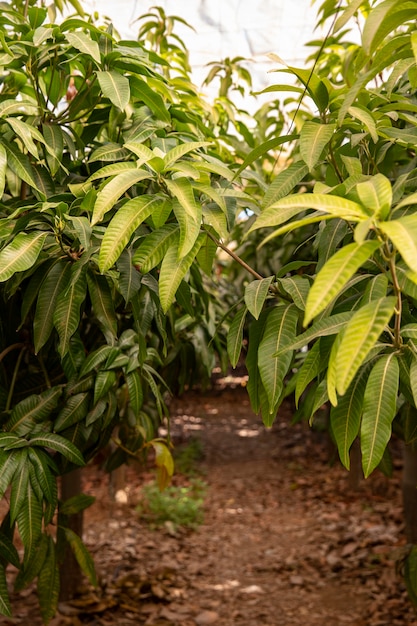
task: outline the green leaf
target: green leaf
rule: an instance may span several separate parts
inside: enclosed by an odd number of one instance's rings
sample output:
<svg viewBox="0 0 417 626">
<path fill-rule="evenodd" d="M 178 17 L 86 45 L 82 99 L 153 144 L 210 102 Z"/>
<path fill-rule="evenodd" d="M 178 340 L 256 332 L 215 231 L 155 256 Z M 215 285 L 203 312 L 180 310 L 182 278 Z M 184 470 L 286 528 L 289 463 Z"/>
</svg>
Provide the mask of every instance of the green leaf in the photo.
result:
<svg viewBox="0 0 417 626">
<path fill-rule="evenodd" d="M 308 278 L 296 275 L 286 278 L 280 278 L 278 282 L 282 289 L 291 296 L 293 300 L 297 307 L 301 310 L 305 310 L 306 304 L 307 299 L 310 288 L 310 282 Z"/>
<path fill-rule="evenodd" d="M 159 279 L 159 292 L 161 305 L 164 313 L 166 313 L 171 305 L 174 301 L 176 292 L 179 286 L 189 269 L 203 243 L 204 235 L 202 232 L 198 237 L 190 251 L 178 261 L 178 249 L 175 243 L 170 246 L 162 262 Z"/>
<path fill-rule="evenodd" d="M 171 116 L 162 98 L 155 90 L 151 89 L 147 83 L 136 76 L 131 76 L 130 83 L 131 92 L 134 97 L 145 103 L 158 119 L 167 124 L 171 124 Z"/>
<path fill-rule="evenodd" d="M 67 32 L 65 35 L 68 41 L 74 48 L 82 53 L 92 57 L 96 61 L 97 65 L 101 63 L 101 57 L 98 43 L 92 40 L 88 34 L 83 32 L 77 31 L 73 31 L 71 32 Z"/>
<path fill-rule="evenodd" d="M 33 324 L 35 353 L 38 353 L 41 348 L 45 345 L 53 329 L 53 318 L 57 300 L 59 293 L 65 288 L 68 283 L 71 269 L 71 265 L 68 261 L 60 260 L 53 265 L 45 277 L 40 287 L 37 302 L 35 315 Z"/>
<path fill-rule="evenodd" d="M 85 463 L 83 457 L 79 451 L 70 441 L 59 435 L 52 433 L 45 433 L 45 434 L 36 436 L 30 440 L 30 445 L 49 448 L 61 454 L 70 461 L 78 465 L 84 465 Z"/>
<path fill-rule="evenodd" d="M 266 299 L 268 295 L 270 286 L 274 278 L 273 276 L 260 280 L 255 280 L 247 284 L 244 297 L 246 305 L 251 314 L 257 319 L 258 319 Z"/>
<path fill-rule="evenodd" d="M 336 355 L 336 389 L 341 396 L 345 393 L 359 368 L 385 328 L 394 313 L 396 302 L 396 297 L 386 297 L 379 300 L 375 300 L 364 306 L 355 313 L 346 327 L 343 338 Z"/>
<path fill-rule="evenodd" d="M 282 345 L 287 344 L 295 337 L 298 318 L 298 312 L 296 307 L 292 304 L 287 306 L 281 305 L 275 307 L 269 312 L 263 337 L 258 349 L 258 365 L 261 379 L 267 395 L 270 413 L 272 413 L 278 402 L 282 392 L 284 382 L 284 378 L 288 371 L 292 360 L 292 351 L 288 351 L 278 358 L 275 355 Z"/>
<path fill-rule="evenodd" d="M 410 2 L 402 1 L 399 5 L 397 0 L 385 0 L 371 10 L 365 22 L 362 37 L 362 45 L 366 54 L 372 54 L 385 37 L 399 26 L 403 26 L 409 20 L 415 20 L 415 2 Z"/>
<path fill-rule="evenodd" d="M 66 354 L 69 348 L 70 339 L 78 329 L 80 320 L 80 308 L 86 297 L 86 289 L 87 285 L 85 272 L 81 272 L 78 276 L 72 277 L 68 288 L 61 290 L 57 297 L 55 310 L 53 316 L 53 322 L 60 338 L 59 348 L 59 352 L 62 358 Z M 72 269 L 74 274 L 78 268 L 73 264 Z"/>
<path fill-rule="evenodd" d="M 16 472 L 11 483 L 10 508 L 10 519 L 12 524 L 14 523 L 22 507 L 26 502 L 29 479 L 29 469 L 27 461 L 27 457 L 28 451 L 25 449 L 20 452 L 22 454 L 19 465 L 19 471 Z"/>
<path fill-rule="evenodd" d="M 307 353 L 301 367 L 297 373 L 296 377 L 295 398 L 295 402 L 297 407 L 301 396 L 309 384 L 317 375 L 320 371 L 321 367 L 320 366 L 321 359 L 320 352 L 320 341 L 317 341 Z"/>
<path fill-rule="evenodd" d="M 237 178 L 241 172 L 259 158 L 264 156 L 271 150 L 275 148 L 284 143 L 293 141 L 298 138 L 298 134 L 293 134 L 280 137 L 275 137 L 266 141 L 259 145 L 249 153 L 234 175 L 234 178 Z"/>
<path fill-rule="evenodd" d="M 12 616 L 11 604 L 10 601 L 6 576 L 5 568 L 0 562 L 0 614 L 11 618 Z"/>
<path fill-rule="evenodd" d="M 62 387 L 54 387 L 45 391 L 40 394 L 32 394 L 26 397 L 15 405 L 11 413 L 10 418 L 6 425 L 7 429 L 22 437 L 28 434 L 33 428 L 35 424 L 44 422 L 49 418 L 51 413 L 57 406 L 62 393 Z"/>
<path fill-rule="evenodd" d="M 59 413 L 54 423 L 54 431 L 59 432 L 84 419 L 89 411 L 90 394 L 87 392 L 82 393 L 70 397 L 63 408 Z"/>
<path fill-rule="evenodd" d="M 365 376 L 359 374 L 352 382 L 344 396 L 339 399 L 337 406 L 332 406 L 330 413 L 330 421 L 331 429 L 337 445 L 340 459 L 343 465 L 349 470 L 350 468 L 350 456 L 349 452 L 352 445 L 359 433 L 362 413 L 366 380 Z"/>
<path fill-rule="evenodd" d="M 76 559 L 82 571 L 87 577 L 93 586 L 97 586 L 98 584 L 93 560 L 89 552 L 78 535 L 69 528 L 63 528 L 66 539 L 70 545 Z"/>
<path fill-rule="evenodd" d="M 126 375 L 126 382 L 129 394 L 129 398 L 130 404 L 135 415 L 138 415 L 142 407 L 144 398 L 144 394 L 139 374 L 137 370 L 134 370 Z"/>
<path fill-rule="evenodd" d="M 62 163 L 63 159 L 64 141 L 63 132 L 60 126 L 56 124 L 50 124 L 44 123 L 42 127 L 43 136 L 46 144 L 49 148 L 47 156 L 47 160 L 51 174 L 55 176 L 61 167 L 63 167 Z"/>
<path fill-rule="evenodd" d="M 252 409 L 256 415 L 260 410 L 260 391 L 262 384 L 259 373 L 258 364 L 258 347 L 263 335 L 269 311 L 264 310 L 260 315 L 259 320 L 255 320 L 249 327 L 249 342 L 247 354 L 245 362 L 248 373 L 248 378 L 247 387 Z"/>
<path fill-rule="evenodd" d="M 117 262 L 117 269 L 119 273 L 118 289 L 126 303 L 130 302 L 139 291 L 141 284 L 141 277 L 138 271 L 134 265 L 133 256 L 135 251 L 130 247 L 123 251 Z"/>
<path fill-rule="evenodd" d="M 361 244 L 353 243 L 346 245 L 331 257 L 318 273 L 310 290 L 307 299 L 304 322 L 305 327 L 309 324 L 311 320 L 327 307 L 337 296 L 349 280 L 355 273 L 381 245 L 379 241 L 371 240 L 367 240 Z"/>
<path fill-rule="evenodd" d="M 45 199 L 45 195 L 42 189 L 40 188 L 31 163 L 28 156 L 19 151 L 17 147 L 14 143 L 3 143 L 4 148 L 6 149 L 7 157 L 7 166 L 13 171 L 17 178 L 27 183 L 31 187 L 39 192 L 44 200 Z"/>
<path fill-rule="evenodd" d="M 106 277 L 98 275 L 93 271 L 87 272 L 87 279 L 88 289 L 94 313 L 104 334 L 110 343 L 117 337 L 117 320 L 114 308 L 114 299 L 108 281 Z"/>
<path fill-rule="evenodd" d="M 164 257 L 168 249 L 174 241 L 178 241 L 179 229 L 176 224 L 167 224 L 154 231 L 145 237 L 143 241 L 133 255 L 133 262 L 139 271 L 144 274 L 149 272 L 152 268 L 157 266 Z"/>
<path fill-rule="evenodd" d="M 165 155 L 164 159 L 164 169 L 167 170 L 177 161 L 183 156 L 188 153 L 192 151 L 198 150 L 200 148 L 209 146 L 212 142 L 202 141 L 190 141 L 179 145 L 172 149 Z"/>
<path fill-rule="evenodd" d="M 345 26 L 353 16 L 360 8 L 363 3 L 363 0 L 351 0 L 348 5 L 338 17 L 334 25 L 333 32 L 334 34 Z"/>
<path fill-rule="evenodd" d="M 359 197 L 362 203 L 375 218 L 385 219 L 388 215 L 391 209 L 392 197 L 392 189 L 390 181 L 386 177 L 381 174 L 378 174 L 367 181 L 359 183 L 356 188 Z"/>
<path fill-rule="evenodd" d="M 417 214 L 412 214 L 393 220 L 385 222 L 380 222 L 378 226 L 392 241 L 408 266 L 415 272 L 417 272 Z"/>
<path fill-rule="evenodd" d="M 246 317 L 248 309 L 246 307 L 242 307 L 234 316 L 229 328 L 227 335 L 227 351 L 232 367 L 235 368 L 238 363 L 242 349 L 243 333 Z"/>
<path fill-rule="evenodd" d="M 0 197 L 2 197 L 4 192 L 5 184 L 6 180 L 7 160 L 7 154 L 3 144 L 0 143 Z"/>
<path fill-rule="evenodd" d="M 96 171 L 88 178 L 88 182 L 93 182 L 102 178 L 107 178 L 121 174 L 127 171 L 138 171 L 137 163 L 130 161 L 126 162 L 122 161 L 114 163 L 102 167 Z"/>
<path fill-rule="evenodd" d="M 20 569 L 20 562 L 18 553 L 12 541 L 5 533 L 0 531 L 0 559 L 3 559 L 18 569 Z"/>
<path fill-rule="evenodd" d="M 51 471 L 51 465 L 55 473 L 58 473 L 58 470 L 47 453 L 40 449 L 36 448 L 30 448 L 28 449 L 30 461 L 35 471 L 36 476 L 45 498 L 49 503 L 54 504 L 57 498 L 56 491 L 56 480 Z"/>
<path fill-rule="evenodd" d="M 300 144 L 300 155 L 307 165 L 310 171 L 313 169 L 318 162 L 323 151 L 327 144 L 329 144 L 334 134 L 336 128 L 336 124 L 324 124 L 307 121 L 304 124 L 301 130 L 299 142 Z"/>
<path fill-rule="evenodd" d="M 80 371 L 80 377 L 81 377 L 97 368 L 110 356 L 116 351 L 117 353 L 117 349 L 111 346 L 107 345 L 103 345 L 98 348 L 92 352 L 88 355 L 83 364 Z"/>
<path fill-rule="evenodd" d="M 0 497 L 3 498 L 4 494 L 10 483 L 16 471 L 19 466 L 19 453 L 14 451 L 10 452 L 4 452 L 3 449 L 0 453 Z"/>
<path fill-rule="evenodd" d="M 31 268 L 35 264 L 42 249 L 47 235 L 45 232 L 33 231 L 29 233 L 21 232 L 16 235 L 11 243 L 1 250 L 0 255 L 0 282 L 6 281 L 17 272 L 24 271 Z"/>
<path fill-rule="evenodd" d="M 75 515 L 88 508 L 95 502 L 96 498 L 93 496 L 82 493 L 76 495 L 69 498 L 62 503 L 60 503 L 59 510 L 60 514 L 67 516 Z"/>
<path fill-rule="evenodd" d="M 42 531 L 42 504 L 38 499 L 29 481 L 26 485 L 26 491 L 25 504 L 20 509 L 17 516 L 17 523 L 19 534 L 27 554 L 31 553 L 39 539 Z"/>
<path fill-rule="evenodd" d="M 178 202 L 173 203 L 173 209 L 180 226 L 180 236 L 178 254 L 179 258 L 184 257 L 192 248 L 199 234 L 202 220 L 202 208 L 200 204 L 196 202 L 193 189 L 190 182 L 184 178 L 180 178 L 175 180 L 164 180 L 167 186 L 172 195 L 177 198 Z"/>
<path fill-rule="evenodd" d="M 104 216 L 114 205 L 121 196 L 136 183 L 150 177 L 149 173 L 144 170 L 137 169 L 135 170 L 129 170 L 117 175 L 98 192 L 93 212 L 92 221 L 92 225 L 96 224 L 102 220 Z"/>
<path fill-rule="evenodd" d="M 94 404 L 107 393 L 116 382 L 116 372 L 112 370 L 106 371 L 100 371 L 97 373 L 94 390 Z"/>
<path fill-rule="evenodd" d="M 130 87 L 128 78 L 117 72 L 113 71 L 97 71 L 96 73 L 103 95 L 111 101 L 113 105 L 123 111 L 129 103 L 130 97 Z"/>
<path fill-rule="evenodd" d="M 55 615 L 57 610 L 59 596 L 60 582 L 59 569 L 55 545 L 53 538 L 49 534 L 48 539 L 48 550 L 42 567 L 39 573 L 37 584 L 37 592 L 42 618 L 45 624 L 48 624 Z"/>
<path fill-rule="evenodd" d="M 276 354 L 278 356 L 287 350 L 293 350 L 300 349 L 308 345 L 312 340 L 322 336 L 328 336 L 336 334 L 343 330 L 355 312 L 352 311 L 347 311 L 318 320 L 308 329 L 288 344 L 284 344 Z"/>
<path fill-rule="evenodd" d="M 290 164 L 288 167 L 277 175 L 269 187 L 262 201 L 262 209 L 265 209 L 283 197 L 288 196 L 297 184 L 308 174 L 309 170 L 308 166 L 301 160 Z"/>
<path fill-rule="evenodd" d="M 379 139 L 375 120 L 371 113 L 365 107 L 355 106 L 350 106 L 347 111 L 352 117 L 359 120 L 365 127 L 371 136 L 374 143 L 377 143 Z"/>
<path fill-rule="evenodd" d="M 366 286 L 364 295 L 361 300 L 361 305 L 366 304 L 374 300 L 378 300 L 386 296 L 387 291 L 388 287 L 388 277 L 384 274 L 378 274 L 371 279 Z"/>
<path fill-rule="evenodd" d="M 310 194 L 294 194 L 276 201 L 262 212 L 257 218 L 251 227 L 248 232 L 249 233 L 256 229 L 280 225 L 286 222 L 296 215 L 306 210 L 312 209 L 351 221 L 360 221 L 369 217 L 364 211 L 363 207 L 359 204 L 348 199 L 328 194 Z"/>
<path fill-rule="evenodd" d="M 377 467 L 382 459 L 385 449 L 391 436 L 391 425 L 396 413 L 396 408 L 399 380 L 399 368 L 398 361 L 395 355 L 391 353 L 380 357 L 370 373 L 365 391 L 361 429 L 362 464 L 365 478 Z"/>
<path fill-rule="evenodd" d="M 101 246 L 99 258 L 99 268 L 103 272 L 111 268 L 117 260 L 125 247 L 126 247 L 132 235 L 143 221 L 149 217 L 163 202 L 158 196 L 143 195 L 130 200 L 119 209 L 107 227 Z"/>
</svg>

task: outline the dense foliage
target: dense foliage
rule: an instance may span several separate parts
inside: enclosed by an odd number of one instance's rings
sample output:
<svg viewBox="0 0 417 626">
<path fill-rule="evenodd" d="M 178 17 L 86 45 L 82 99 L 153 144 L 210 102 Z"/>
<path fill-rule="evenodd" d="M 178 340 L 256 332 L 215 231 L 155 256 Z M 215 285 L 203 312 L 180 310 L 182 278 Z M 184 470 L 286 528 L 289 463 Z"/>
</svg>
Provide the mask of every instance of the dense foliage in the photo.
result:
<svg viewBox="0 0 417 626">
<path fill-rule="evenodd" d="M 393 427 L 412 449 L 417 433 L 417 306 L 416 129 L 416 55 L 415 16 L 417 0 L 345 1 L 326 0 L 319 9 L 319 19 L 329 31 L 323 41 L 312 42 L 311 69 L 284 67 L 295 79 L 295 86 L 277 84 L 266 91 L 286 95 L 283 105 L 274 100 L 251 118 L 233 104 L 233 88 L 248 89 L 251 81 L 240 57 L 212 63 L 206 82 L 220 79 L 219 97 L 211 105 L 191 82 L 186 45 L 171 31 L 176 19 L 155 8 L 141 20 L 138 41 L 120 41 L 109 24 L 101 25 L 72 0 L 77 15 L 56 20 L 61 1 L 46 9 L 43 2 L 17 0 L 0 3 L 0 126 L 0 295 L 3 303 L 0 324 L 0 496 L 9 489 L 9 511 L 0 528 L 0 611 L 9 616 L 11 611 L 6 584 L 6 565 L 18 567 L 17 590 L 37 577 L 39 598 L 45 623 L 54 615 L 59 592 L 59 570 L 65 541 L 70 544 L 86 574 L 95 582 L 92 560 L 79 538 L 66 525 L 67 517 L 90 503 L 83 495 L 65 503 L 58 500 L 57 478 L 91 459 L 116 431 L 119 446 L 109 463 L 110 468 L 153 447 L 162 484 L 173 469 L 167 445 L 156 437 L 158 421 L 166 414 L 164 395 L 168 386 L 180 391 L 196 380 L 208 380 L 216 358 L 235 366 L 244 354 L 249 375 L 248 390 L 253 408 L 271 426 L 283 399 L 293 393 L 303 415 L 311 420 L 323 404 L 330 404 L 330 425 L 343 464 L 349 469 L 349 449 L 360 436 L 364 474 L 390 464 L 386 449 Z M 416 598 L 416 558 L 414 550 L 406 565 L 410 593 Z M 25 549 L 21 558 L 15 547 L 16 531 Z M 350 37 L 350 24 L 357 25 L 361 39 Z M 60 529 L 57 539 L 52 531 L 56 521 Z"/>
</svg>

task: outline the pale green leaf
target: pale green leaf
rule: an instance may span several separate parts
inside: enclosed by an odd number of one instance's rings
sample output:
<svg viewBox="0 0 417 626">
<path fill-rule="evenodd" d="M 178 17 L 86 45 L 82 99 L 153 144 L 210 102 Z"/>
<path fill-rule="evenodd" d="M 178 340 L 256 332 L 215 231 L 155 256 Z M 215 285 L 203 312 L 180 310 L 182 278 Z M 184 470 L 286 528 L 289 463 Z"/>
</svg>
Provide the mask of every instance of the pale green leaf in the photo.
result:
<svg viewBox="0 0 417 626">
<path fill-rule="evenodd" d="M 385 0 L 371 10 L 365 22 L 362 37 L 362 43 L 365 53 L 371 54 L 389 33 L 395 30 L 399 26 L 403 26 L 407 20 L 415 20 L 415 2 L 409 2 L 402 0 L 399 5 L 398 0 Z"/>
<path fill-rule="evenodd" d="M 128 78 L 117 72 L 111 70 L 109 71 L 97 71 L 96 74 L 104 96 L 108 98 L 114 106 L 123 111 L 129 103 L 130 97 L 130 87 Z"/>
<path fill-rule="evenodd" d="M 300 160 L 290 164 L 287 168 L 278 174 L 274 179 L 266 192 L 262 201 L 262 208 L 265 209 L 283 197 L 288 196 L 297 184 L 308 174 L 309 168 L 304 162 Z"/>
<path fill-rule="evenodd" d="M 294 194 L 276 201 L 262 212 L 257 218 L 249 230 L 249 233 L 256 229 L 280 225 L 286 222 L 296 215 L 306 210 L 313 209 L 324 214 L 327 213 L 333 216 L 352 221 L 359 221 L 369 217 L 364 211 L 363 207 L 359 204 L 348 199 L 328 194 Z"/>
<path fill-rule="evenodd" d="M 159 287 L 160 301 L 163 310 L 165 314 L 174 301 L 176 292 L 182 280 L 185 276 L 196 256 L 204 240 L 204 235 L 202 232 L 198 237 L 190 251 L 178 261 L 178 248 L 175 243 L 169 247 L 162 262 L 159 279 Z"/>
<path fill-rule="evenodd" d="M 359 9 L 363 3 L 363 0 L 351 0 L 348 5 L 338 17 L 334 25 L 333 33 L 335 33 L 344 27 Z"/>
<path fill-rule="evenodd" d="M 346 245 L 332 256 L 322 268 L 316 277 L 308 295 L 305 313 L 304 324 L 306 327 L 313 318 L 326 308 L 328 304 L 334 300 L 349 280 L 355 273 L 381 245 L 379 241 L 373 240 L 368 240 L 361 244 L 353 243 Z"/>
<path fill-rule="evenodd" d="M 136 183 L 150 177 L 149 173 L 144 170 L 137 169 L 133 170 L 129 170 L 117 175 L 98 192 L 93 212 L 92 221 L 92 225 L 93 225 L 101 221 L 106 212 L 110 210 L 121 196 Z"/>
<path fill-rule="evenodd" d="M 268 295 L 270 286 L 274 278 L 273 276 L 260 280 L 255 280 L 248 283 L 245 289 L 244 299 L 247 307 L 251 314 L 257 319 L 258 319 L 266 299 Z"/>
<path fill-rule="evenodd" d="M 125 162 L 126 161 L 122 161 L 114 163 L 102 167 L 95 172 L 88 178 L 88 182 L 92 182 L 99 179 L 117 175 L 125 172 L 131 170 L 138 170 L 137 164 L 131 161 Z"/>
<path fill-rule="evenodd" d="M 375 300 L 362 307 L 355 313 L 346 327 L 342 341 L 337 352 L 336 361 L 336 389 L 341 396 L 345 393 L 359 368 L 385 328 L 394 313 L 396 302 L 396 297 L 387 297 Z"/>
<path fill-rule="evenodd" d="M 280 278 L 278 281 L 283 290 L 291 296 L 293 300 L 295 305 L 301 310 L 305 310 L 306 304 L 307 299 L 310 288 L 310 282 L 308 278 L 299 275 L 295 275 L 287 278 Z"/>
<path fill-rule="evenodd" d="M 77 50 L 91 57 L 99 64 L 101 63 L 101 57 L 98 43 L 92 40 L 88 34 L 80 31 L 73 31 L 71 32 L 67 32 L 65 35 L 69 43 Z"/>
<path fill-rule="evenodd" d="M 384 274 L 378 274 L 371 279 L 366 286 L 364 295 L 361 300 L 361 304 L 366 304 L 374 300 L 378 300 L 383 297 L 387 295 L 388 283 L 388 277 Z"/>
<path fill-rule="evenodd" d="M 46 232 L 33 231 L 28 233 L 21 232 L 16 235 L 11 243 L 1 250 L 0 255 L 0 282 L 6 281 L 17 272 L 24 271 L 31 268 L 35 263 L 43 247 L 44 242 L 47 236 Z"/>
<path fill-rule="evenodd" d="M 380 357 L 370 373 L 365 391 L 361 428 L 361 439 L 362 461 L 364 476 L 368 477 L 373 470 L 377 467 L 382 459 L 385 449 L 391 436 L 391 425 L 396 413 L 396 408 L 399 380 L 399 368 L 398 361 L 395 355 L 391 353 Z"/>
<path fill-rule="evenodd" d="M 66 171 L 62 163 L 64 146 L 64 139 L 63 132 L 60 126 L 56 124 L 49 124 L 45 123 L 42 127 L 43 136 L 46 144 L 49 148 L 47 156 L 47 160 L 51 174 L 55 176 L 61 167 Z"/>
<path fill-rule="evenodd" d="M 395 220 L 379 223 L 379 228 L 390 238 L 409 267 L 415 272 L 417 272 L 417 213 L 410 215 L 406 215 Z"/>
<path fill-rule="evenodd" d="M 297 407 L 300 398 L 309 384 L 317 375 L 321 371 L 320 363 L 321 359 L 320 354 L 320 341 L 317 341 L 307 353 L 301 367 L 297 373 L 296 377 L 295 398 L 295 402 Z"/>
<path fill-rule="evenodd" d="M 300 144 L 300 152 L 301 156 L 311 171 L 318 162 L 324 149 L 330 142 L 334 134 L 336 128 L 336 124 L 323 124 L 307 121 L 304 124 L 301 130 L 299 142 Z"/>
<path fill-rule="evenodd" d="M 248 309 L 244 306 L 235 314 L 229 328 L 227 335 L 227 351 L 232 367 L 235 368 L 239 360 L 242 348 L 243 332 Z"/>
<path fill-rule="evenodd" d="M 228 230 L 227 219 L 225 214 L 221 208 L 214 206 L 208 206 L 204 205 L 203 208 L 202 218 L 204 223 L 211 226 L 216 232 L 220 238 L 226 239 L 228 235 Z"/>
<path fill-rule="evenodd" d="M 7 155 L 6 150 L 3 145 L 3 144 L 0 143 L 0 199 L 3 195 L 5 186 L 6 179 L 7 159 Z"/>
<path fill-rule="evenodd" d="M 378 174 L 367 181 L 358 183 L 357 188 L 357 192 L 362 204 L 363 204 L 374 217 L 384 219 L 388 216 L 391 207 L 392 199 L 392 189 L 390 181 L 386 177 L 381 174 Z"/>
<path fill-rule="evenodd" d="M 168 249 L 174 240 L 178 241 L 179 231 L 178 225 L 170 223 L 165 225 L 146 236 L 133 255 L 133 263 L 141 273 L 145 274 L 160 263 Z"/>
<path fill-rule="evenodd" d="M 337 406 L 332 406 L 330 413 L 330 424 L 338 449 L 340 459 L 343 465 L 349 470 L 350 468 L 350 457 L 349 452 L 353 442 L 359 434 L 363 403 L 366 381 L 366 377 L 362 375 L 357 375 L 349 387 L 345 395 L 338 400 Z"/>
<path fill-rule="evenodd" d="M 264 334 L 258 348 L 258 364 L 260 376 L 267 395 L 270 413 L 272 413 L 278 402 L 283 389 L 284 378 L 288 371 L 292 360 L 292 351 L 288 351 L 278 358 L 275 355 L 282 345 L 287 344 L 295 337 L 298 318 L 298 312 L 296 307 L 292 304 L 287 306 L 281 305 L 275 307 L 269 312 L 266 323 Z"/>
<path fill-rule="evenodd" d="M 178 202 L 173 202 L 173 209 L 178 222 L 180 226 L 180 236 L 178 252 L 178 257 L 180 258 L 186 255 L 193 246 L 200 231 L 202 220 L 202 209 L 201 204 L 196 202 L 191 184 L 187 179 L 182 178 L 174 181 L 166 180 L 165 182 L 170 192 L 177 198 Z"/>
<path fill-rule="evenodd" d="M 378 139 L 378 135 L 376 126 L 376 122 L 369 110 L 364 107 L 356 106 L 350 106 L 347 111 L 352 117 L 360 121 L 365 127 L 371 136 L 374 143 L 377 143 Z"/>
<path fill-rule="evenodd" d="M 163 202 L 157 195 L 144 195 L 132 199 L 125 203 L 116 213 L 110 222 L 107 228 L 101 245 L 99 257 L 99 263 L 100 271 L 103 272 L 111 268 L 127 245 L 132 235 L 143 221 L 149 217 Z"/>
<path fill-rule="evenodd" d="M 192 151 L 198 150 L 200 148 L 209 146 L 212 142 L 203 141 L 199 142 L 195 141 L 189 141 L 189 142 L 181 144 L 172 149 L 165 155 L 164 160 L 164 169 L 167 170 L 177 161 L 186 154 Z"/>
</svg>

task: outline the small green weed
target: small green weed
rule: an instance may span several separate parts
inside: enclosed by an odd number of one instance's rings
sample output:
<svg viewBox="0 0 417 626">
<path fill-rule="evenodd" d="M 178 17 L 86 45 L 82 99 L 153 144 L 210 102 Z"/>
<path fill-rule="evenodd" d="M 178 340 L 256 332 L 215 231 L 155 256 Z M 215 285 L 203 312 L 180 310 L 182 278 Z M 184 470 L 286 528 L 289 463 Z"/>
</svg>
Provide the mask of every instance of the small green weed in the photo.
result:
<svg viewBox="0 0 417 626">
<path fill-rule="evenodd" d="M 188 486 L 171 486 L 162 491 L 159 490 L 158 486 L 154 483 L 145 486 L 143 492 L 143 499 L 137 508 L 137 510 L 142 519 L 146 520 L 152 527 L 157 527 L 169 522 L 173 524 L 174 528 L 180 527 L 194 529 L 203 522 L 204 513 L 203 510 L 204 499 L 206 490 L 206 483 L 200 479 L 192 479 Z"/>
<path fill-rule="evenodd" d="M 198 466 L 199 461 L 201 461 L 204 455 L 202 443 L 200 439 L 194 438 L 189 441 L 186 445 L 182 445 L 174 448 L 173 454 L 175 466 L 175 472 L 187 476 L 194 476 L 202 473 L 201 469 Z"/>
</svg>

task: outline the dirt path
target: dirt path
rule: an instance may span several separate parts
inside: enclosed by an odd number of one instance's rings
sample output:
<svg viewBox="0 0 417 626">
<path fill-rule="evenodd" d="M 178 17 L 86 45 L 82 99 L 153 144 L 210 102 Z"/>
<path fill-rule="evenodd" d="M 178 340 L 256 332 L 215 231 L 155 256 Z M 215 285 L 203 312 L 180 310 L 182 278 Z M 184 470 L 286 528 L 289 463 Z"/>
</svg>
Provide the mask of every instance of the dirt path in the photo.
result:
<svg viewBox="0 0 417 626">
<path fill-rule="evenodd" d="M 93 468 L 88 473 L 85 490 L 99 497 L 87 515 L 85 539 L 96 560 L 101 583 L 99 592 L 86 588 L 78 601 L 61 607 L 62 612 L 51 625 L 129 626 L 133 624 L 152 626 L 203 626 L 211 624 L 222 626 L 417 626 L 416 612 L 408 603 L 401 579 L 395 572 L 395 561 L 401 554 L 403 543 L 398 476 L 389 481 L 379 474 L 362 484 L 357 492 L 350 490 L 347 473 L 336 463 L 329 467 L 329 447 L 326 437 L 310 430 L 304 425 L 291 426 L 289 408 L 283 410 L 272 430 L 266 430 L 251 412 L 245 389 L 238 387 L 212 393 L 191 393 L 172 405 L 172 425 L 174 438 L 181 443 L 197 437 L 202 443 L 204 480 L 208 483 L 204 523 L 195 531 L 174 531 L 170 526 L 158 531 L 150 530 L 134 510 L 148 475 L 130 473 L 128 504 L 123 506 L 110 503 L 105 479 Z M 18 602 L 13 622 L 6 620 L 0 624 L 37 624 L 34 593 L 29 591 Z"/>
</svg>

